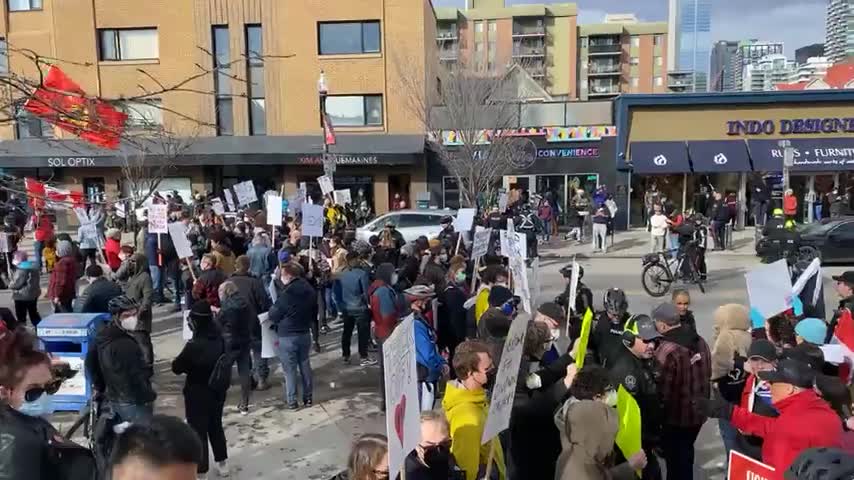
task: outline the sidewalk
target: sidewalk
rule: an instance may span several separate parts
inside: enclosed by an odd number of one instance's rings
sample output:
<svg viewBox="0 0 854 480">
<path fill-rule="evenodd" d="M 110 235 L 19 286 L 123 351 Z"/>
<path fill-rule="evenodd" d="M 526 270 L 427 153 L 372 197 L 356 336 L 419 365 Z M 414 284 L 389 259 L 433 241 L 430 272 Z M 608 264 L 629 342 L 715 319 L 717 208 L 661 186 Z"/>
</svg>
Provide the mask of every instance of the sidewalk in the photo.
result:
<svg viewBox="0 0 854 480">
<path fill-rule="evenodd" d="M 593 254 L 591 241 L 587 238 L 583 244 L 571 240 L 563 240 L 563 234 L 558 237 L 553 236 L 550 243 L 539 245 L 540 258 L 571 258 L 575 256 L 580 259 L 605 258 L 641 258 L 646 254 L 651 252 L 650 243 L 650 235 L 644 228 L 616 232 L 614 237 L 613 244 L 608 243 L 608 254 L 598 252 Z M 751 257 L 755 256 L 754 243 L 754 230 L 751 226 L 742 230 L 733 232 L 732 237 L 733 242 L 732 248 L 724 251 L 712 251 L 713 241 L 709 238 L 708 256 L 740 256 Z"/>
</svg>

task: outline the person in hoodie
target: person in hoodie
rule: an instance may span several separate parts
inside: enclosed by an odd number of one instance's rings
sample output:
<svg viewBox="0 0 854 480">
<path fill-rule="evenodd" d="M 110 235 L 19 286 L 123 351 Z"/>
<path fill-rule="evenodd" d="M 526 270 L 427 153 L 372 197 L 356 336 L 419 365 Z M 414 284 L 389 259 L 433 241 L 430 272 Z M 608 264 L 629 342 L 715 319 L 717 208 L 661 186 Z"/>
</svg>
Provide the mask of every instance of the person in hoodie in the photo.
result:
<svg viewBox="0 0 854 480">
<path fill-rule="evenodd" d="M 432 299 L 436 296 L 432 286 L 416 285 L 403 292 L 411 311 L 410 315 L 415 321 L 414 327 L 420 401 L 421 410 L 432 410 L 437 388 L 437 383 L 440 378 L 447 378 L 449 373 L 449 367 L 446 361 L 439 353 L 436 342 L 436 333 L 432 326 L 426 321 L 424 314 L 430 307 Z"/>
<path fill-rule="evenodd" d="M 90 282 L 77 302 L 77 313 L 104 313 L 108 312 L 108 304 L 111 299 L 122 295 L 122 290 L 119 285 L 105 277 L 102 267 L 98 265 L 89 265 L 86 269 L 86 275 Z"/>
<path fill-rule="evenodd" d="M 494 375 L 496 367 L 491 357 L 491 347 L 482 341 L 468 340 L 457 346 L 453 366 L 458 379 L 447 383 L 442 405 L 450 426 L 451 446 L 451 453 L 465 472 L 466 480 L 476 480 L 481 478 L 485 472 L 491 449 L 494 451 L 492 472 L 497 472 L 499 480 L 504 480 L 506 475 L 503 451 L 498 436 L 482 445 L 481 440 L 489 408 L 485 387 Z"/>
<path fill-rule="evenodd" d="M 153 371 L 135 335 L 139 328 L 141 307 L 138 302 L 127 296 L 113 298 L 109 304 L 112 321 L 100 328 L 96 335 L 95 341 L 91 343 L 85 359 L 85 366 L 92 380 L 94 390 L 102 394 L 104 399 L 121 420 L 134 423 L 148 419 L 153 415 L 153 403 L 156 398 L 156 394 L 152 387 Z"/>
<path fill-rule="evenodd" d="M 269 239 L 265 233 L 257 233 L 254 237 L 251 245 L 246 254 L 250 263 L 249 272 L 253 277 L 257 278 L 266 283 L 268 283 L 271 275 L 277 265 L 275 254 L 269 243 Z"/>
<path fill-rule="evenodd" d="M 197 469 L 198 475 L 203 478 L 209 470 L 208 443 L 213 452 L 218 471 L 221 475 L 228 470 L 227 460 L 228 456 L 226 437 L 223 426 L 223 413 L 227 390 L 219 391 L 210 387 L 209 380 L 219 358 L 227 351 L 222 335 L 216 323 L 210 305 L 203 300 L 192 305 L 188 319 L 189 328 L 193 332 L 193 336 L 173 361 L 171 367 L 174 374 L 178 375 L 187 374 L 183 390 L 186 420 L 198 435 L 203 444 L 201 461 Z"/>
<path fill-rule="evenodd" d="M 397 324 L 402 314 L 401 302 L 396 291 L 393 287 L 394 265 L 390 263 L 382 263 L 377 267 L 375 279 L 370 286 L 368 292 L 370 300 L 370 309 L 374 327 L 374 333 L 377 339 L 378 349 L 377 357 L 379 361 L 380 371 L 380 381 L 381 409 L 385 412 L 385 391 L 384 378 L 383 343 L 389 336 Z"/>
<path fill-rule="evenodd" d="M 220 300 L 218 294 L 219 287 L 226 279 L 226 275 L 217 267 L 216 258 L 213 254 L 204 254 L 200 262 L 200 266 L 202 271 L 193 285 L 192 290 L 192 297 L 194 301 L 205 300 L 214 308 L 220 308 Z"/>
<path fill-rule="evenodd" d="M 495 285 L 490 289 L 489 300 L 490 308 L 484 312 L 478 325 L 477 338 L 486 343 L 492 348 L 492 358 L 496 363 L 500 363 L 500 359 L 503 352 L 503 347 L 513 319 L 516 313 L 518 302 L 518 297 L 514 297 L 511 291 L 507 287 Z"/>
<path fill-rule="evenodd" d="M 816 372 L 810 365 L 796 358 L 784 358 L 778 362 L 776 369 L 757 373 L 758 378 L 769 383 L 772 403 L 780 415 L 775 418 L 762 416 L 730 403 L 720 398 L 698 398 L 696 404 L 699 410 L 708 417 L 728 419 L 737 430 L 763 438 L 762 453 L 762 462 L 774 468 L 776 472 L 774 479 L 782 478 L 782 472 L 791 465 L 801 451 L 814 447 L 838 447 L 841 443 L 843 427 L 839 417 L 825 400 L 818 396 L 814 388 Z"/>
<path fill-rule="evenodd" d="M 249 403 L 252 386 L 252 367 L 250 347 L 251 342 L 250 323 L 259 323 L 247 313 L 251 311 L 248 303 L 235 284 L 230 281 L 225 281 L 220 286 L 218 290 L 221 306 L 216 319 L 225 341 L 225 348 L 232 365 L 236 363 L 241 387 L 241 398 L 238 404 L 238 411 L 243 415 L 247 415 L 249 411 Z"/>
<path fill-rule="evenodd" d="M 663 303 L 654 309 L 651 315 L 658 331 L 662 336 L 655 354 L 656 366 L 658 370 L 657 383 L 663 409 L 661 445 L 667 467 L 667 480 L 678 480 L 692 478 L 695 452 L 694 444 L 706 417 L 695 409 L 693 402 L 695 398 L 710 398 L 711 356 L 708 344 L 690 327 L 682 324 L 677 309 L 670 303 Z"/>
<path fill-rule="evenodd" d="M 737 304 L 726 304 L 717 308 L 713 314 L 714 330 L 711 353 L 712 362 L 711 369 L 711 380 L 717 387 L 722 397 L 733 403 L 738 403 L 744 388 L 746 377 L 744 366 L 751 343 L 749 309 L 743 305 Z M 719 419 L 719 428 L 727 456 L 736 443 L 737 431 L 725 419 Z"/>
<path fill-rule="evenodd" d="M 217 231 L 211 237 L 211 249 L 212 253 L 216 259 L 217 268 L 221 270 L 227 278 L 235 272 L 234 263 L 236 258 L 227 241 L 227 234 L 223 231 Z"/>
<path fill-rule="evenodd" d="M 68 312 L 72 312 L 72 302 L 76 294 L 75 289 L 75 285 L 78 275 L 78 270 L 79 266 L 74 255 L 74 247 L 70 241 L 62 240 L 57 242 L 56 254 L 59 259 L 54 266 L 54 268 L 50 275 L 48 287 L 48 298 L 50 298 L 56 313 Z"/>
<path fill-rule="evenodd" d="M 465 269 L 465 261 L 452 261 L 447 276 L 446 288 L 438 294 L 439 304 L 437 312 L 438 346 L 440 351 L 448 350 L 448 363 L 453 365 L 453 355 L 457 346 L 465 340 L 467 327 L 467 314 L 464 306 L 468 297 L 467 277 Z M 457 259 L 463 257 L 453 257 Z"/>
<path fill-rule="evenodd" d="M 137 328 L 132 334 L 139 342 L 142 347 L 146 360 L 151 367 L 154 361 L 153 347 L 151 341 L 152 321 L 153 287 L 146 257 L 141 254 L 134 254 L 131 258 L 130 268 L 131 274 L 125 289 L 125 295 L 137 303 L 139 320 Z"/>
<path fill-rule="evenodd" d="M 25 324 L 28 316 L 32 324 L 35 328 L 41 320 L 37 305 L 41 293 L 40 282 L 40 269 L 37 264 L 29 261 L 26 251 L 20 250 L 14 253 L 12 262 L 15 267 L 15 272 L 9 287 L 11 291 L 15 310 L 15 315 L 19 324 Z"/>
<path fill-rule="evenodd" d="M 502 265 L 490 265 L 485 268 L 481 274 L 481 285 L 474 298 L 475 322 L 479 323 L 482 315 L 490 307 L 489 298 L 491 288 L 496 285 L 500 286 L 507 287 L 509 283 L 509 278 L 507 270 Z"/>
<path fill-rule="evenodd" d="M 267 312 L 272 304 L 264 284 L 261 279 L 251 275 L 251 261 L 247 254 L 237 257 L 235 264 L 236 268 L 235 274 L 229 279 L 237 288 L 240 294 L 246 302 L 248 309 L 246 313 L 250 328 L 250 346 L 253 370 L 257 384 L 256 390 L 266 390 L 270 388 L 268 380 L 269 374 L 269 364 L 268 359 L 262 357 L 261 335 L 262 335 L 260 323 L 256 320 L 258 315 Z"/>
<path fill-rule="evenodd" d="M 368 354 L 368 346 L 370 342 L 370 329 L 371 315 L 369 309 L 370 301 L 368 295 L 370 280 L 367 266 L 356 252 L 352 251 L 347 254 L 348 268 L 340 274 L 337 281 L 339 293 L 336 303 L 344 319 L 342 334 L 342 354 L 345 365 L 350 363 L 351 342 L 354 328 L 358 331 L 358 351 L 361 359 L 360 366 L 367 366 L 376 365 L 377 361 L 370 358 Z"/>
<path fill-rule="evenodd" d="M 304 406 L 308 407 L 312 406 L 313 384 L 313 376 L 309 359 L 312 344 L 311 329 L 317 318 L 318 308 L 316 292 L 306 280 L 301 277 L 302 268 L 291 261 L 280 266 L 280 281 L 284 287 L 279 293 L 276 301 L 269 311 L 269 319 L 276 330 L 279 338 L 278 353 L 286 379 L 285 392 L 285 399 L 290 409 L 295 410 L 299 408 L 297 401 L 297 369 L 302 381 L 302 395 Z"/>
</svg>

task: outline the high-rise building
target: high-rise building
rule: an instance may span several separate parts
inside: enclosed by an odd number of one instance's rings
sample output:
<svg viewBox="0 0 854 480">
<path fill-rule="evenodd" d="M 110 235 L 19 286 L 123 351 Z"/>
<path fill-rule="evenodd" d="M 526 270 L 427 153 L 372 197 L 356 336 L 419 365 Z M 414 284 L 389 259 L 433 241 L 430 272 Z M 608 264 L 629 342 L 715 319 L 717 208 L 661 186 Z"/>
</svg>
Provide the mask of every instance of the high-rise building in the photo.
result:
<svg viewBox="0 0 854 480">
<path fill-rule="evenodd" d="M 795 60 L 798 65 L 807 63 L 808 59 L 814 57 L 824 57 L 824 43 L 816 43 L 802 47 L 795 50 Z"/>
<path fill-rule="evenodd" d="M 807 82 L 824 77 L 828 69 L 832 65 L 827 57 L 822 57 L 811 57 L 806 60 L 806 62 L 797 64 L 797 72 L 795 77 L 789 81 L 793 82 Z"/>
<path fill-rule="evenodd" d="M 735 90 L 740 91 L 749 90 L 744 84 L 744 77 L 748 66 L 756 63 L 765 56 L 770 55 L 783 54 L 784 47 L 782 42 L 776 42 L 760 41 L 756 39 L 752 39 L 739 42 L 735 56 L 733 75 L 735 82 Z"/>
<path fill-rule="evenodd" d="M 668 71 L 673 72 L 680 75 L 680 82 L 687 78 L 690 84 L 686 90 L 694 92 L 702 92 L 707 90 L 709 78 L 710 52 L 712 43 L 711 34 L 711 8 L 712 0 L 669 0 L 668 23 L 669 36 L 667 49 L 668 53 L 667 62 Z"/>
<path fill-rule="evenodd" d="M 828 57 L 832 63 L 841 62 L 847 58 L 854 56 L 854 0 L 828 0 L 826 19 L 826 38 L 824 55 Z"/>
<path fill-rule="evenodd" d="M 505 5 L 504 0 L 468 0 L 466 9 L 435 8 L 437 19 L 437 42 L 442 63 L 464 62 L 476 71 L 499 74 L 517 63 L 555 99 L 570 99 L 607 98 L 623 93 L 649 93 L 666 91 L 666 48 L 667 27 L 665 23 L 642 23 L 632 14 L 608 14 L 603 23 L 577 26 L 577 8 L 575 4 L 524 5 Z"/>
<path fill-rule="evenodd" d="M 794 61 L 788 60 L 783 54 L 771 54 L 763 57 L 756 62 L 747 65 L 744 73 L 743 86 L 743 91 L 770 91 L 774 89 L 777 84 L 788 82 L 797 77 L 797 68 Z"/>
<path fill-rule="evenodd" d="M 738 41 L 730 41 L 722 40 L 715 43 L 711 55 L 711 60 L 709 82 L 709 91 L 726 92 L 735 90 L 735 79 L 734 75 L 735 57 L 738 47 Z"/>
</svg>

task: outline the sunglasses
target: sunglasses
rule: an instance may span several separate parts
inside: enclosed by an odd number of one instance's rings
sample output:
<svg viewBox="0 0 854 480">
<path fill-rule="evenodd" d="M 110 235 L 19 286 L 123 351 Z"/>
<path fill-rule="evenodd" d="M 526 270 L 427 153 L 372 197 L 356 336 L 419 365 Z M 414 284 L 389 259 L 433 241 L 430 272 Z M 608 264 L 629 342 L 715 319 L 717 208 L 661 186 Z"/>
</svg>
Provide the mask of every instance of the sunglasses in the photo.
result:
<svg viewBox="0 0 854 480">
<path fill-rule="evenodd" d="M 25 402 L 34 402 L 40 398 L 43 394 L 53 395 L 57 393 L 62 384 L 62 380 L 56 380 L 52 382 L 40 387 L 34 387 L 27 390 L 24 395 Z"/>
</svg>

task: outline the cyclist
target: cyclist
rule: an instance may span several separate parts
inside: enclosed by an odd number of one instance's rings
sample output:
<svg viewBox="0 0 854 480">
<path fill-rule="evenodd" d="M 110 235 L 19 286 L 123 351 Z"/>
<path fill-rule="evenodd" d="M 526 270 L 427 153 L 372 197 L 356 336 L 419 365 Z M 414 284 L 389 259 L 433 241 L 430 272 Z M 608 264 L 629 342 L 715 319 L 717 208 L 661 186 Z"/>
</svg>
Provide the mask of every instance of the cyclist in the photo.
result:
<svg viewBox="0 0 854 480">
<path fill-rule="evenodd" d="M 591 329 L 588 346 L 588 352 L 593 355 L 593 359 L 604 367 L 609 368 L 623 352 L 624 347 L 622 343 L 622 339 L 626 324 L 631 316 L 628 310 L 628 302 L 625 292 L 618 288 L 610 288 L 605 292 L 603 300 L 604 310 L 598 314 L 594 324 Z"/>
<path fill-rule="evenodd" d="M 581 280 L 584 275 L 584 270 L 582 266 L 578 265 L 579 270 L 578 281 L 576 288 L 575 304 L 569 316 L 570 327 L 569 334 L 570 341 L 573 341 L 579 337 L 581 326 L 581 320 L 588 307 L 593 309 L 593 296 L 592 292 Z M 566 281 L 566 286 L 564 292 L 555 298 L 554 302 L 566 310 L 570 296 L 571 280 L 573 268 L 571 263 L 565 266 L 559 271 Z"/>
<path fill-rule="evenodd" d="M 695 214 L 691 214 L 684 222 L 674 229 L 679 236 L 679 257 L 684 256 L 685 260 L 682 264 L 682 271 L 678 272 L 684 279 L 691 280 L 693 276 L 692 273 L 692 267 L 697 273 L 700 280 L 706 280 L 707 272 L 705 258 L 706 246 L 708 231 L 701 215 Z"/>
</svg>

